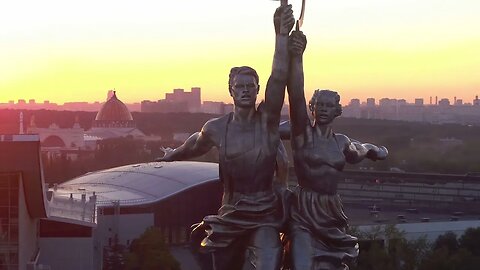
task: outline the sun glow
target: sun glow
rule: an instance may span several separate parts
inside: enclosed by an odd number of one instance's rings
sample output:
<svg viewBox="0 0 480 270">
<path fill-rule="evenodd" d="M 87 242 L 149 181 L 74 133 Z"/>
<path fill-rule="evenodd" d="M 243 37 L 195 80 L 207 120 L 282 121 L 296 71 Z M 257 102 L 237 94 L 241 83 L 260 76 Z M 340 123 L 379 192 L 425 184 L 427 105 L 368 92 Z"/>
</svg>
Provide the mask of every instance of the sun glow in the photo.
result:
<svg viewBox="0 0 480 270">
<path fill-rule="evenodd" d="M 55 102 L 103 100 L 107 89 L 116 88 L 126 103 L 160 99 L 174 88 L 202 87 L 203 100 L 230 101 L 226 86 L 230 66 L 247 65 L 257 68 L 263 86 L 268 78 L 272 60 L 274 36 L 271 16 L 279 2 L 254 0 L 240 1 L 148 1 L 125 3 L 114 1 L 84 1 L 74 4 L 51 0 L 47 1 L 10 1 L 0 5 L 0 60 L 0 103 L 20 99 L 50 100 Z M 329 88 L 338 90 L 342 95 L 343 102 L 355 97 L 393 97 L 410 99 L 431 96 L 458 97 L 470 102 L 480 86 L 480 36 L 477 27 L 480 23 L 480 2 L 471 0 L 458 1 L 410 0 L 398 2 L 375 0 L 356 1 L 347 0 L 339 2 L 308 1 L 303 30 L 309 41 L 304 57 L 306 90 L 308 96 L 316 88 Z M 300 1 L 290 1 L 298 12 Z"/>
</svg>

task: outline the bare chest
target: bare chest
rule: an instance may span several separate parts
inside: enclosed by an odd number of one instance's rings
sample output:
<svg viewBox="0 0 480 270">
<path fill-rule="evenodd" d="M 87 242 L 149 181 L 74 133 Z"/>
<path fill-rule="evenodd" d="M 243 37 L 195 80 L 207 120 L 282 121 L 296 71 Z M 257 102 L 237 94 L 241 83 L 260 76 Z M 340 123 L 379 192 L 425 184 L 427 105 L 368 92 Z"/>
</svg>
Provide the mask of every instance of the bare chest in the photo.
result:
<svg viewBox="0 0 480 270">
<path fill-rule="evenodd" d="M 225 153 L 228 158 L 234 158 L 243 154 L 251 150 L 255 147 L 255 125 L 239 125 L 230 123 L 227 130 L 225 144 Z"/>
<path fill-rule="evenodd" d="M 345 157 L 338 144 L 336 140 L 333 136 L 327 137 L 319 136 L 315 136 L 314 132 L 309 139 L 305 140 L 305 143 L 301 147 L 296 149 L 296 160 L 302 160 L 307 165 L 312 168 L 325 166 L 326 165 L 330 167 L 335 168 L 341 171 L 345 163 Z"/>
</svg>

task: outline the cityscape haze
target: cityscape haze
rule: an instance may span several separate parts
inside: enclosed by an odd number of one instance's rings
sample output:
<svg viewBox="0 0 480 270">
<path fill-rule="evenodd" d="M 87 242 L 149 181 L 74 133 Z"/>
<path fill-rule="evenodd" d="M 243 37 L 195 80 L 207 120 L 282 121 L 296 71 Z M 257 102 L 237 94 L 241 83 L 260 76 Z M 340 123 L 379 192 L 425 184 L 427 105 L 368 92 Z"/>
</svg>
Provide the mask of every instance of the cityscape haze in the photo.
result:
<svg viewBox="0 0 480 270">
<path fill-rule="evenodd" d="M 349 103 L 343 106 L 343 117 L 408 121 L 434 123 L 438 124 L 449 123 L 467 124 L 476 125 L 480 124 L 480 101 L 477 94 L 470 102 L 456 97 L 451 100 L 448 98 L 430 97 L 427 102 L 422 98 L 415 98 L 413 102 L 409 102 L 405 99 L 400 99 L 381 97 L 378 101 L 374 98 L 368 98 L 363 101 L 357 98 L 351 99 Z M 202 87 L 192 87 L 190 91 L 175 87 L 171 93 L 166 93 L 165 98 L 154 101 L 146 100 L 139 102 L 125 104 L 130 111 L 148 113 L 169 113 L 182 112 L 193 113 L 224 114 L 232 111 L 234 106 L 230 103 L 202 100 Z M 105 102 L 96 102 L 92 103 L 81 101 L 58 104 L 47 101 L 38 104 L 34 99 L 26 100 L 21 99 L 16 102 L 0 103 L 0 109 L 37 110 L 41 109 L 52 110 L 83 111 L 97 112 Z M 288 116 L 288 104 L 284 104 L 281 115 Z M 113 94 L 114 90 L 108 90 L 107 95 L 107 101 Z"/>
<path fill-rule="evenodd" d="M 176 149 L 211 119 L 234 111 L 228 85 L 230 67 L 249 65 L 258 72 L 260 89 L 256 103 L 262 101 L 272 65 L 271 61 L 275 37 L 272 16 L 280 1 L 261 0 L 227 1 L 223 0 L 143 1 L 84 0 L 75 2 L 60 0 L 28 1 L 4 1 L 0 6 L 0 225 L 0 269 L 39 270 L 121 270 L 142 269 L 199 270 L 201 264 L 208 264 L 204 254 L 194 254 L 191 243 L 201 235 L 191 233 L 192 225 L 217 212 L 222 203 L 223 184 L 219 172 L 219 148 L 188 161 L 156 162 L 170 149 Z M 359 237 L 360 255 L 352 270 L 391 269 L 479 269 L 480 259 L 480 77 L 480 0 L 410 0 L 396 1 L 374 0 L 344 0 L 340 1 L 307 1 L 303 31 L 309 41 L 304 54 L 305 96 L 307 103 L 316 89 L 330 89 L 340 94 L 343 113 L 333 124 L 335 133 L 322 133 L 331 145 L 314 139 L 307 151 L 335 151 L 340 159 L 332 164 L 315 154 L 309 166 L 318 160 L 343 169 L 342 177 L 333 177 L 350 223 L 349 234 Z M 388 158 L 380 162 L 367 160 L 354 164 L 344 164 L 345 152 L 338 152 L 337 134 L 345 134 L 357 142 L 373 142 L 388 149 Z M 287 175 L 284 185 L 295 191 L 298 183 L 289 132 L 281 136 Z M 280 128 L 288 128 L 289 103 L 286 95 Z M 291 0 L 295 17 L 299 17 L 301 0 Z M 227 128 L 220 149 L 227 149 Z M 263 149 L 257 157 L 257 162 L 262 162 Z M 320 193 L 321 200 L 334 196 Z"/>
<path fill-rule="evenodd" d="M 147 1 L 143 3 L 87 0 L 72 6 L 69 2 L 53 0 L 38 2 L 30 1 L 26 11 L 23 1 L 7 1 L 0 10 L 1 40 L 0 60 L 0 103 L 21 99 L 32 99 L 60 104 L 75 101 L 95 102 L 103 99 L 103 89 L 116 88 L 122 92 L 122 98 L 126 104 L 156 99 L 173 89 L 198 85 L 203 87 L 205 100 L 228 103 L 230 99 L 227 87 L 228 72 L 232 66 L 250 65 L 259 73 L 262 97 L 270 69 L 274 32 L 271 13 L 279 4 L 275 1 L 248 0 L 235 2 L 219 0 L 210 0 L 207 4 L 195 0 L 177 1 Z M 434 96 L 471 100 L 478 92 L 480 85 L 480 36 L 478 31 L 480 2 L 472 0 L 427 0 L 421 1 L 345 0 L 340 2 L 312 1 L 307 4 L 305 24 L 301 27 L 308 40 L 304 63 L 306 96 L 310 97 L 314 89 L 331 89 L 339 92 L 344 100 L 389 97 L 413 102 L 414 98 Z M 291 1 L 296 17 L 300 11 L 300 1 Z"/>
</svg>

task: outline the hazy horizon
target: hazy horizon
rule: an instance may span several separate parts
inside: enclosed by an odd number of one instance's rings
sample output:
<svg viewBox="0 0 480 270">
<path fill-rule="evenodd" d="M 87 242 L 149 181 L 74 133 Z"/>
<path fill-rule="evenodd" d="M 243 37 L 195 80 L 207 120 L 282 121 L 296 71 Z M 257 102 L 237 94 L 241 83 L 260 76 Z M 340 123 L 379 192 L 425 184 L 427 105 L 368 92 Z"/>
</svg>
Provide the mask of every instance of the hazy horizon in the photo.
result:
<svg viewBox="0 0 480 270">
<path fill-rule="evenodd" d="M 161 99 L 175 88 L 202 87 L 202 100 L 230 102 L 227 85 L 229 69 L 233 66 L 248 65 L 258 70 L 262 88 L 259 99 L 263 98 L 265 85 L 271 68 L 274 42 L 272 15 L 279 2 L 267 0 L 226 1 L 216 0 L 205 2 L 190 0 L 180 1 L 120 3 L 116 1 L 85 1 L 73 4 L 62 1 L 47 0 L 42 2 L 19 1 L 0 4 L 0 38 L 2 49 L 0 53 L 0 103 L 21 99 L 48 100 L 55 103 L 82 101 L 104 101 L 107 90 L 115 88 L 121 100 L 127 103 Z M 309 40 L 304 58 L 306 97 L 310 96 L 314 89 L 332 89 L 341 93 L 343 105 L 353 98 L 403 98 L 410 102 L 417 98 L 424 98 L 427 104 L 430 97 L 462 99 L 470 103 L 479 92 L 480 78 L 476 73 L 480 68 L 480 35 L 478 31 L 480 2 L 472 0 L 417 1 L 409 0 L 398 2 L 375 0 L 356 1 L 346 0 L 339 2 L 307 1 L 305 20 L 303 30 Z M 301 1 L 290 1 L 298 17 Z"/>
</svg>

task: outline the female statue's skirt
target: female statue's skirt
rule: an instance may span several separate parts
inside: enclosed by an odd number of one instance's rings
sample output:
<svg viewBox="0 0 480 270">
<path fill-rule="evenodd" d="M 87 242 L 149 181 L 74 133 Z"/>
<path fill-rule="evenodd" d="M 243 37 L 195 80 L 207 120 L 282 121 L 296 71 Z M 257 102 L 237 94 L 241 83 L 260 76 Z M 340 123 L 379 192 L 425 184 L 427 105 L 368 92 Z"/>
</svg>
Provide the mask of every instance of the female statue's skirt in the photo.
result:
<svg viewBox="0 0 480 270">
<path fill-rule="evenodd" d="M 341 200 L 338 194 L 329 195 L 327 194 L 321 194 L 311 190 L 297 186 L 294 190 L 294 194 L 290 211 L 291 218 L 290 223 L 290 237 L 293 242 L 295 237 L 305 237 L 309 240 L 302 239 L 296 242 L 309 243 L 310 247 L 303 247 L 303 250 L 299 251 L 292 250 L 292 256 L 302 254 L 307 257 L 292 259 L 295 261 L 307 260 L 311 261 L 312 269 L 318 269 L 314 266 L 327 262 L 333 265 L 342 265 L 345 263 L 349 264 L 355 261 L 359 251 L 357 238 L 346 233 L 347 223 L 348 220 L 344 212 Z M 293 245 L 292 248 L 300 249 L 303 246 Z M 304 251 L 310 250 L 309 253 Z"/>
</svg>

